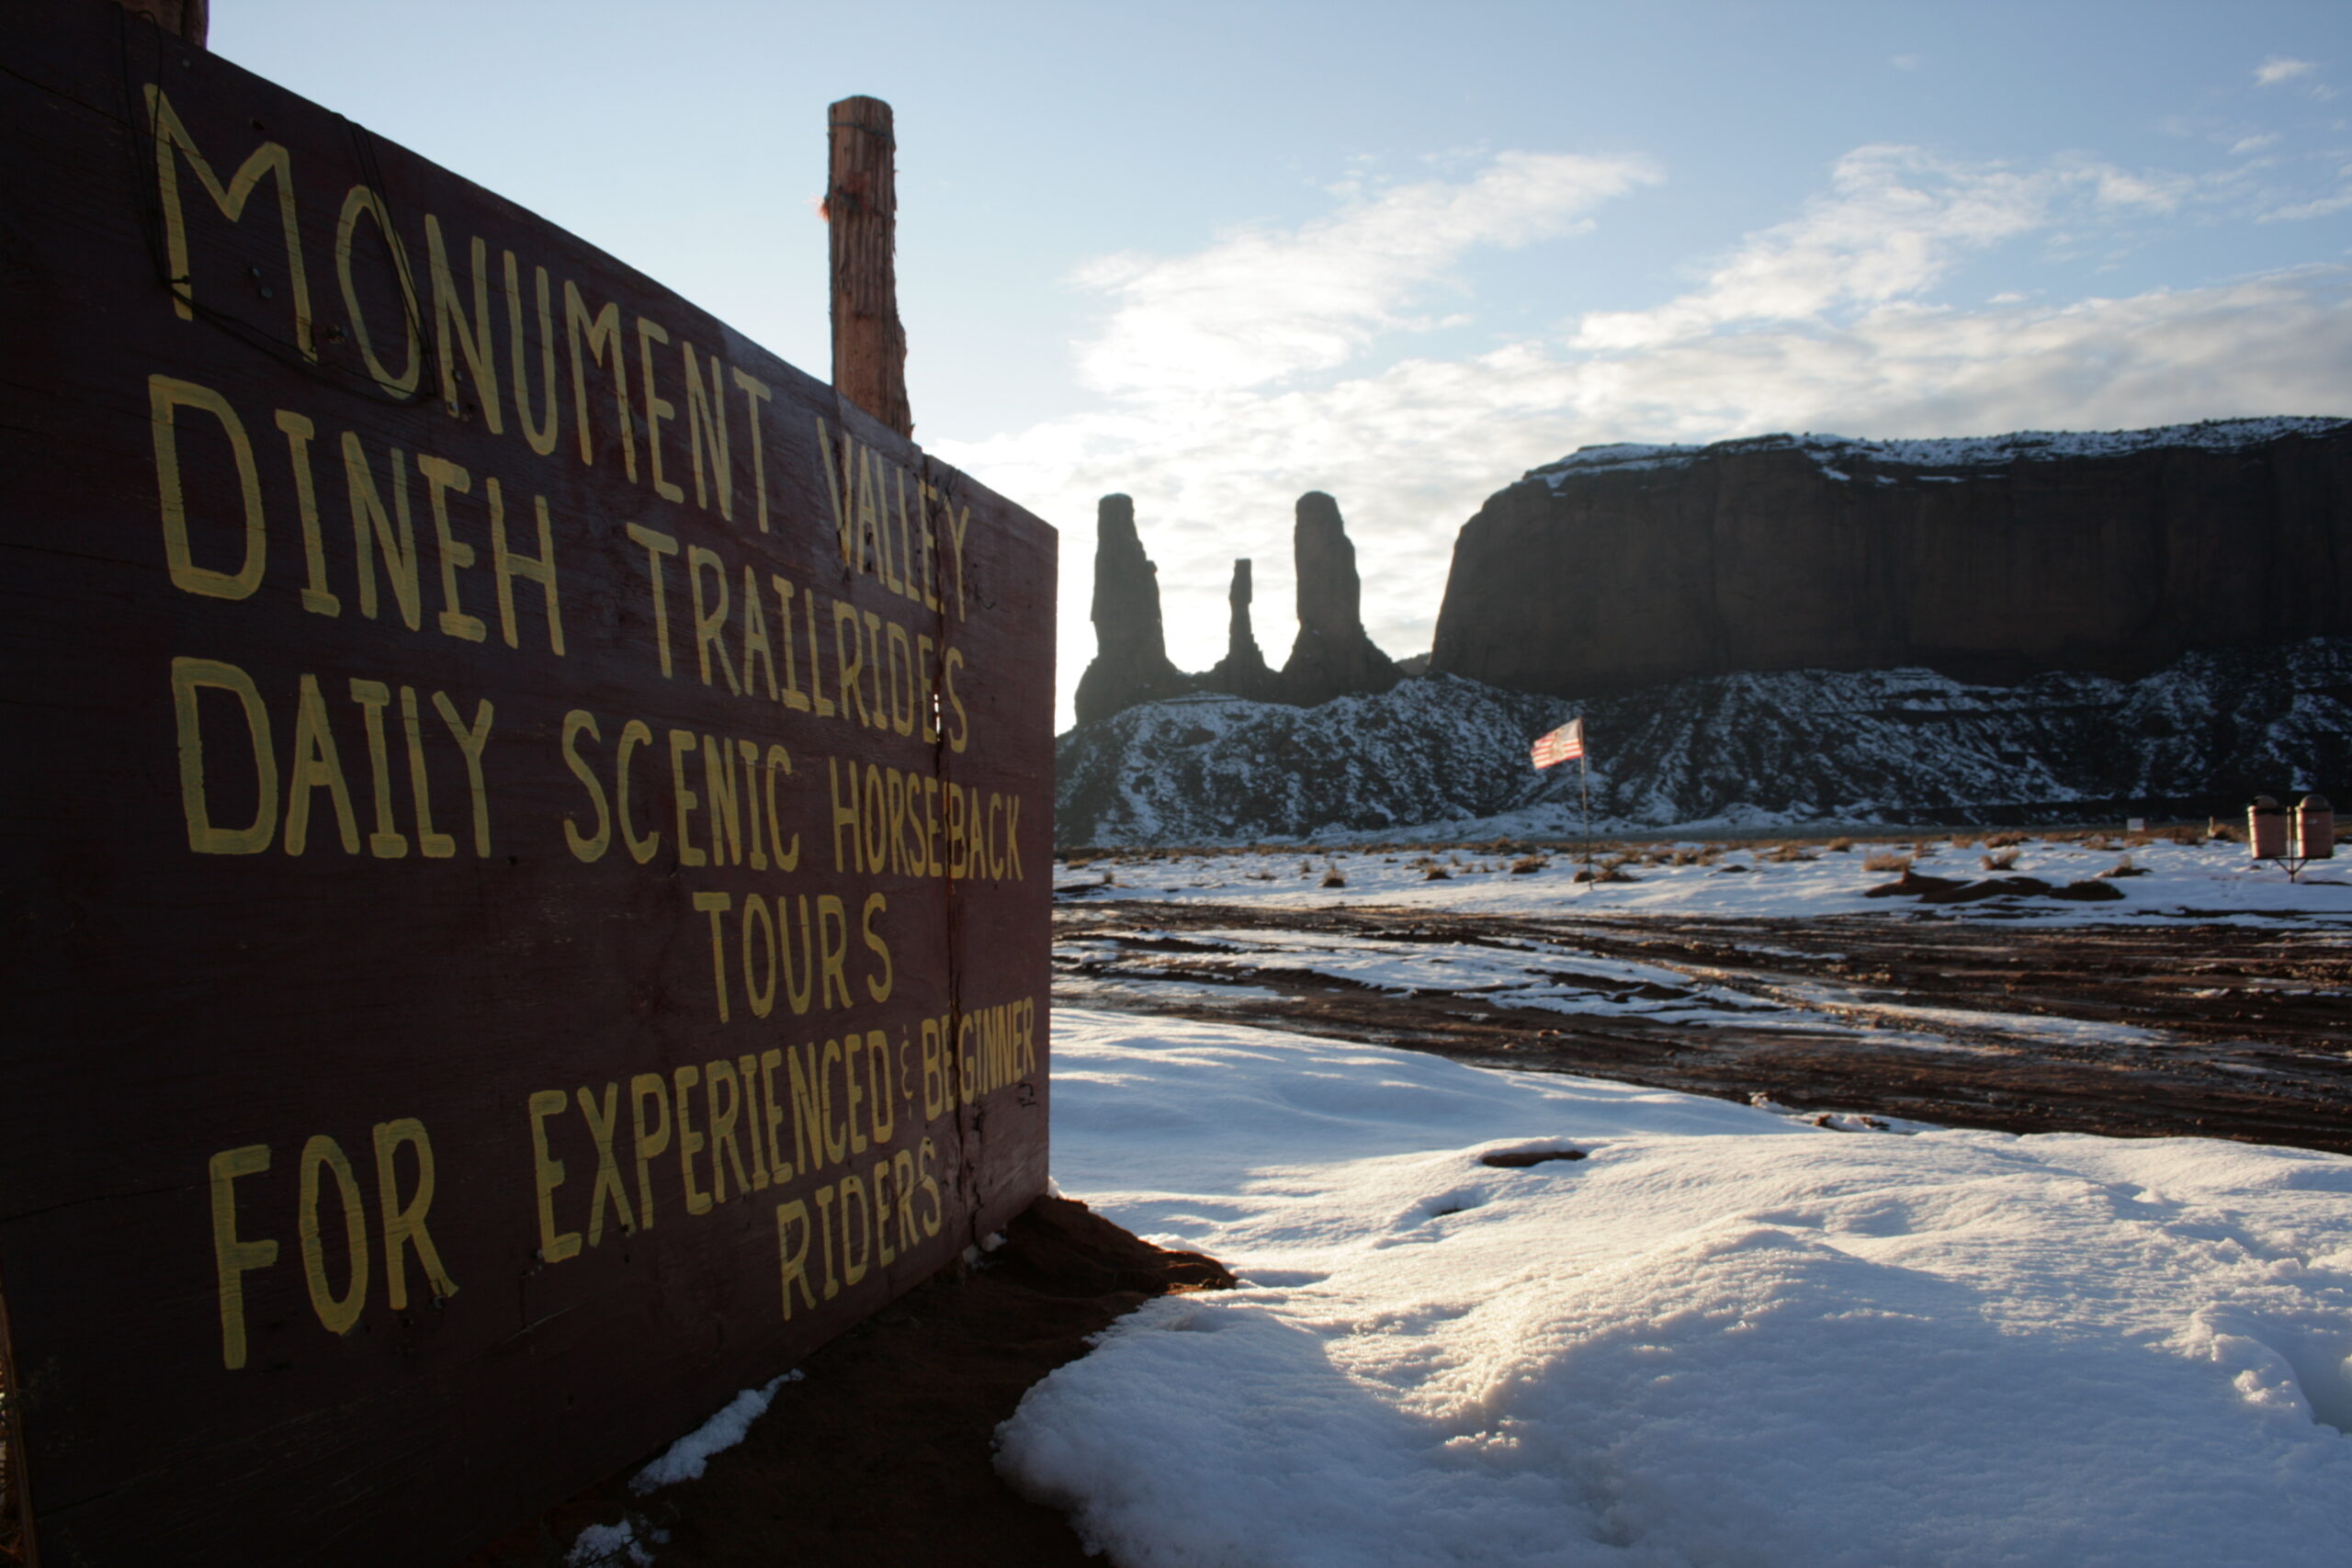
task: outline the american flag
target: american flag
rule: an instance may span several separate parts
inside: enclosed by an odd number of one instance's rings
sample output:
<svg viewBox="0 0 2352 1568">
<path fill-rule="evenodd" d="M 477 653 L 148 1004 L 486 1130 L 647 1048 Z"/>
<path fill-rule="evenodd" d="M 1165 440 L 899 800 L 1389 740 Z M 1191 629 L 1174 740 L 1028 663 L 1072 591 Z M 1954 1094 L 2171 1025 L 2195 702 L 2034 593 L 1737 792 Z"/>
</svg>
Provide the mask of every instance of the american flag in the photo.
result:
<svg viewBox="0 0 2352 1568">
<path fill-rule="evenodd" d="M 1584 758 L 1586 751 L 1582 717 L 1578 717 L 1562 727 L 1537 739 L 1532 744 L 1531 754 L 1532 764 L 1539 769 L 1546 768 L 1566 761 Z"/>
</svg>

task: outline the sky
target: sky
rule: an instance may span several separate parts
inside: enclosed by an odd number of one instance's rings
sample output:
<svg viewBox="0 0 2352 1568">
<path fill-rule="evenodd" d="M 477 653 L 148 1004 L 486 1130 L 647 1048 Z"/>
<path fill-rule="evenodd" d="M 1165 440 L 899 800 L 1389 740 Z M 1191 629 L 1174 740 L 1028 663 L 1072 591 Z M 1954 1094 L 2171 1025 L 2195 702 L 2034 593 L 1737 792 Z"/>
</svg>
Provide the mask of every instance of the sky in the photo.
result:
<svg viewBox="0 0 2352 1568">
<path fill-rule="evenodd" d="M 1490 493 L 1589 443 L 1714 440 L 1786 429 L 1877 438 L 2127 427 L 2252 414 L 2352 414 L 2352 6 L 2327 4 L 1937 5 L 1194 4 L 798 5 L 414 0 L 392 13 L 340 0 L 217 0 L 211 48 L 580 233 L 820 378 L 830 374 L 823 190 L 827 105 L 861 92 L 893 104 L 899 141 L 899 286 L 917 440 L 1061 530 L 1058 723 L 1094 643 L 1088 617 L 1097 498 L 1128 492 L 1161 586 L 1170 656 L 1198 670 L 1223 655 L 1232 559 L 1253 559 L 1257 639 L 1278 665 L 1295 636 L 1289 526 L 1300 492 L 1333 493 L 1357 547 L 1368 630 L 1394 656 L 1428 649 L 1457 531 Z"/>
</svg>

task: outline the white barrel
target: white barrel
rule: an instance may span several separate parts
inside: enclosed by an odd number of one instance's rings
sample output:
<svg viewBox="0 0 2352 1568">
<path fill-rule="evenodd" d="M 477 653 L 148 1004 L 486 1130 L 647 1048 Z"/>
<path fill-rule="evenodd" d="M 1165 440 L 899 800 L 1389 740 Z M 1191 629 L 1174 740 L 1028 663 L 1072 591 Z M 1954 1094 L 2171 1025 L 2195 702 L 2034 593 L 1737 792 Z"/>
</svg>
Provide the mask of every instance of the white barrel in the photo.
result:
<svg viewBox="0 0 2352 1568">
<path fill-rule="evenodd" d="M 2248 812 L 2247 835 L 2252 858 L 2256 861 L 2282 859 L 2287 852 L 2287 817 L 2284 809 L 2276 799 L 2266 795 L 2257 796 Z"/>
<path fill-rule="evenodd" d="M 2314 794 L 2304 796 L 2294 812 L 2295 857 L 2306 861 L 2332 858 L 2335 833 L 2333 807 L 2325 797 Z"/>
</svg>

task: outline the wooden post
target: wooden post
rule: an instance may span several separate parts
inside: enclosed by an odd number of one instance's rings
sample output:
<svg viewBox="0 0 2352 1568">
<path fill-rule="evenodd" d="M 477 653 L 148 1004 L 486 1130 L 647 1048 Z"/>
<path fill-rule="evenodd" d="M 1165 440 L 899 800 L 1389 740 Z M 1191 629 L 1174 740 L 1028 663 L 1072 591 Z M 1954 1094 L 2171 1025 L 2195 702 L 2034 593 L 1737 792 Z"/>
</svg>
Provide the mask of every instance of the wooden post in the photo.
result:
<svg viewBox="0 0 2352 1568">
<path fill-rule="evenodd" d="M 880 100 L 860 95 L 833 103 L 829 109 L 830 185 L 825 209 L 830 226 L 831 273 L 832 380 L 836 390 L 903 436 L 911 436 L 912 423 L 904 383 L 905 337 L 897 307 L 895 287 L 895 142 L 891 107 Z"/>
</svg>

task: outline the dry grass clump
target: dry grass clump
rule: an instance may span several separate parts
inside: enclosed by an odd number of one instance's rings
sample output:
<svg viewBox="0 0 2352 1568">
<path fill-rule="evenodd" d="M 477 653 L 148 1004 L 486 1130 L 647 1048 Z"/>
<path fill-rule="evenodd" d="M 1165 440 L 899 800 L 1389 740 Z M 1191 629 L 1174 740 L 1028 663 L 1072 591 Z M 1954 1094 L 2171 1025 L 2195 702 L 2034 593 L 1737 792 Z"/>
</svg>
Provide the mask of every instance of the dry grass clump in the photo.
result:
<svg viewBox="0 0 2352 1568">
<path fill-rule="evenodd" d="M 2136 876 L 2147 874 L 2145 870 L 2135 865 L 2131 855 L 2127 853 L 2120 858 L 2116 865 L 2098 874 L 2098 877 L 2109 879 Z"/>
<path fill-rule="evenodd" d="M 2211 826 L 2211 836 L 2213 840 L 2235 844 L 2245 842 L 2244 830 L 2235 824 L 2216 822 Z"/>
<path fill-rule="evenodd" d="M 1988 849 L 2001 849 L 2020 846 L 2028 841 L 2028 836 L 2022 832 L 2011 830 L 2003 830 L 1986 834 L 1983 840 Z"/>
<path fill-rule="evenodd" d="M 1949 836 L 1950 846 L 1955 850 L 1964 850 L 1974 847 L 1977 841 L 1977 834 L 1955 832 Z"/>
<path fill-rule="evenodd" d="M 2194 845 L 2204 841 L 2208 835 L 2206 830 L 2188 824 L 2178 824 L 2154 829 L 2152 837 L 2179 845 Z"/>
<path fill-rule="evenodd" d="M 1252 872 L 1248 874 L 1248 879 L 1272 882 L 1277 879 L 1272 872 L 1261 870 Z"/>
<path fill-rule="evenodd" d="M 1432 861 L 1427 866 L 1424 875 L 1424 880 L 1449 880 L 1452 875 L 1443 863 Z"/>
<path fill-rule="evenodd" d="M 1985 871 L 2007 871 L 2015 866 L 2020 852 L 2016 846 L 1986 853 L 1980 856 L 1980 864 Z"/>
<path fill-rule="evenodd" d="M 1320 886 L 1325 888 L 1343 887 L 1348 885 L 1346 878 L 1334 863 L 1328 870 L 1321 881 Z"/>
<path fill-rule="evenodd" d="M 1893 850 L 1874 851 L 1867 855 L 1863 863 L 1863 869 L 1869 872 L 1904 874 L 1909 872 L 1915 863 L 1914 857 Z"/>
<path fill-rule="evenodd" d="M 1509 868 L 1511 874 L 1529 874 L 1544 870 L 1550 862 L 1540 855 L 1530 854 L 1514 861 Z"/>
<path fill-rule="evenodd" d="M 1854 841 L 1849 838 L 1841 836 L 1831 840 L 1825 847 L 1829 852 L 1849 853 L 1854 847 Z"/>
<path fill-rule="evenodd" d="M 1783 841 L 1759 852 L 1757 859 L 1773 863 L 1811 863 L 1818 857 L 1800 844 Z"/>
</svg>

